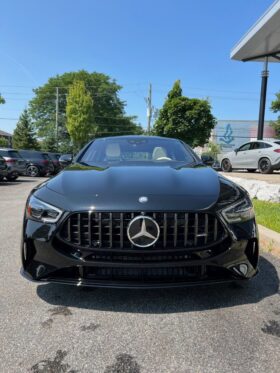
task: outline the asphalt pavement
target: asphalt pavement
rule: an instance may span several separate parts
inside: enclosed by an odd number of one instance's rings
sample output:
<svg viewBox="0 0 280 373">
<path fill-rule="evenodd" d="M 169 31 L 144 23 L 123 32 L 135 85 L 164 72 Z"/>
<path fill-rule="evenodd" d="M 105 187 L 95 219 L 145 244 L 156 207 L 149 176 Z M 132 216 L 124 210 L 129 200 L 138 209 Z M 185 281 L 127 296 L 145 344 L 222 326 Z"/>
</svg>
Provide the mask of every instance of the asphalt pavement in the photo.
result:
<svg viewBox="0 0 280 373">
<path fill-rule="evenodd" d="M 0 373 L 20 372 L 43 373 L 85 372 L 92 373 L 163 373 L 252 372 L 280 373 L 280 307 L 279 288 L 280 260 L 269 254 L 262 254 L 260 261 L 260 274 L 245 286 L 230 284 L 179 289 L 159 290 L 137 290 L 85 289 L 53 284 L 37 284 L 29 282 L 20 276 L 20 257 L 19 252 L 22 217 L 25 200 L 30 190 L 43 179 L 23 178 L 14 183 L 0 183 L 0 368 Z"/>
</svg>

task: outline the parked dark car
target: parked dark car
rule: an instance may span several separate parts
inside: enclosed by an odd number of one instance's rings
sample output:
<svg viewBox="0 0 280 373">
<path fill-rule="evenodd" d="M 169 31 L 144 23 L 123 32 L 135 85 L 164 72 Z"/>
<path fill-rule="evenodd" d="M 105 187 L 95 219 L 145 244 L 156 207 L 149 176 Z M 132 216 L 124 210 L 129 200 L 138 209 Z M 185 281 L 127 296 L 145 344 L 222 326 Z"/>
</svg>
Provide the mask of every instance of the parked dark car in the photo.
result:
<svg viewBox="0 0 280 373">
<path fill-rule="evenodd" d="M 53 153 L 49 152 L 47 153 L 52 162 L 54 166 L 54 174 L 57 174 L 62 168 L 60 164 L 59 159 L 61 155 L 60 153 Z"/>
<path fill-rule="evenodd" d="M 98 139 L 86 145 L 65 170 L 32 191 L 27 200 L 23 225 L 22 248 L 22 275 L 31 280 L 87 286 L 140 288 L 185 286 L 200 283 L 217 283 L 227 281 L 245 281 L 255 276 L 258 270 L 258 233 L 253 207 L 248 194 L 245 190 L 217 173 L 211 168 L 204 166 L 191 148 L 179 140 L 148 136 L 124 136 Z"/>
<path fill-rule="evenodd" d="M 28 150 L 20 150 L 19 152 L 21 155 L 26 161 L 27 162 L 26 173 L 29 176 L 37 177 L 38 176 L 45 176 L 54 172 L 54 166 L 52 162 L 47 153 L 43 152 Z"/>
<path fill-rule="evenodd" d="M 7 168 L 8 168 L 4 158 L 1 155 L 0 157 L 0 183 L 4 178 L 5 176 L 6 178 L 7 172 Z"/>
<path fill-rule="evenodd" d="M 7 170 L 6 179 L 10 181 L 13 181 L 17 179 L 19 175 L 24 175 L 26 171 L 26 161 L 25 161 L 17 150 L 9 148 L 0 148 L 0 155 L 4 158 L 7 165 Z"/>
</svg>

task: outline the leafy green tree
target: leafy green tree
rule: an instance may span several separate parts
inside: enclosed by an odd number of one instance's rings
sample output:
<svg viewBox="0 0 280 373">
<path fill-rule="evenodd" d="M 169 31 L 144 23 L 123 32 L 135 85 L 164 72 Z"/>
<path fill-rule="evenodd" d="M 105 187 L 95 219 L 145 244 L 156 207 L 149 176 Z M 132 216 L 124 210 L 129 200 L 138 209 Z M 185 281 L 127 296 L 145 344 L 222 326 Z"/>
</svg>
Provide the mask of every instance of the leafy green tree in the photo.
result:
<svg viewBox="0 0 280 373">
<path fill-rule="evenodd" d="M 43 139 L 48 138 L 55 128 L 56 116 L 56 87 L 58 87 L 58 106 L 59 110 L 58 121 L 58 128 L 59 150 L 67 144 L 70 146 L 71 142 L 66 126 L 66 115 L 67 97 L 70 88 L 75 81 L 82 81 L 86 88 L 92 99 L 91 118 L 91 122 L 92 128 L 95 128 L 95 136 L 99 137 L 107 135 L 134 134 L 142 131 L 141 127 L 135 123 L 135 117 L 125 115 L 125 102 L 118 97 L 119 91 L 123 88 L 107 75 L 95 72 L 90 73 L 84 70 L 75 72 L 70 72 L 50 78 L 46 84 L 34 90 L 35 96 L 29 103 L 29 111 L 35 126 L 38 132 L 38 136 Z"/>
<path fill-rule="evenodd" d="M 0 104 L 5 104 L 5 100 L 1 94 L 0 92 Z"/>
<path fill-rule="evenodd" d="M 4 148 L 9 146 L 9 143 L 7 139 L 3 137 L 0 137 L 0 147 L 4 147 Z"/>
<path fill-rule="evenodd" d="M 274 113 L 276 113 L 280 112 L 280 92 L 279 92 L 277 93 L 276 94 L 276 98 L 273 102 L 272 100 L 271 109 Z M 279 115 L 276 121 L 271 122 L 272 129 L 273 128 L 274 128 L 276 136 L 278 139 L 280 136 L 280 115 Z"/>
<path fill-rule="evenodd" d="M 211 112 L 211 106 L 207 100 L 193 99 L 183 96 L 180 81 L 177 80 L 168 94 L 167 98 L 162 108 L 160 109 L 159 114 L 154 126 L 153 133 L 160 136 L 173 137 L 180 139 L 184 141 L 193 147 L 198 146 L 203 146 L 208 140 L 212 130 L 216 124 L 216 120 Z"/>
<path fill-rule="evenodd" d="M 55 131 L 51 130 L 50 131 L 47 136 L 44 137 L 40 144 L 41 151 L 42 150 L 48 152 L 57 152 L 58 150 L 56 144 L 56 136 Z"/>
<path fill-rule="evenodd" d="M 35 150 L 39 148 L 34 129 L 29 115 L 27 109 L 25 109 L 21 115 L 18 122 L 15 130 L 13 136 L 13 147 L 17 149 L 28 149 Z"/>
<path fill-rule="evenodd" d="M 97 129 L 92 120 L 92 111 L 93 101 L 91 96 L 88 92 L 83 81 L 75 81 L 69 90 L 69 93 L 67 98 L 66 115 L 66 126 L 69 134 L 74 145 L 77 149 L 82 147 L 90 138 L 95 136 Z"/>
</svg>

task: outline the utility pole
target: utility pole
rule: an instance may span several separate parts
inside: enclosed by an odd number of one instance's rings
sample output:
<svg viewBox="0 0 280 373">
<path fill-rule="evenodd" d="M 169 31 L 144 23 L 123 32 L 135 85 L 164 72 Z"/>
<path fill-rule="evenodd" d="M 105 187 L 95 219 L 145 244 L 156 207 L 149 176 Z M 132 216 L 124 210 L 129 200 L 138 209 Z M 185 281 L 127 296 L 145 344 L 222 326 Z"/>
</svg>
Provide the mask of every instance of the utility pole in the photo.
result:
<svg viewBox="0 0 280 373">
<path fill-rule="evenodd" d="M 56 87 L 56 118 L 55 129 L 56 145 L 56 149 L 58 152 L 58 119 L 59 103 L 59 87 Z"/>
<path fill-rule="evenodd" d="M 147 109 L 147 130 L 149 136 L 151 129 L 151 121 L 153 109 L 152 104 L 152 85 L 150 82 L 149 87 L 149 91 L 147 99 L 146 97 Z"/>
</svg>

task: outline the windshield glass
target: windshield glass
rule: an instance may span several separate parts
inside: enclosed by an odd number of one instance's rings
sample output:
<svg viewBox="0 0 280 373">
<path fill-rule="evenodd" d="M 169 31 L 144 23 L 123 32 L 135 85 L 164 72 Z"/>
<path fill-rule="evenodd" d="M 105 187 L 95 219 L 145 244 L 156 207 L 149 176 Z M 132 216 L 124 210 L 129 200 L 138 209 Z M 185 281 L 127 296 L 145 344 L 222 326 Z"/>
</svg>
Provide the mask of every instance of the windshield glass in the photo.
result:
<svg viewBox="0 0 280 373">
<path fill-rule="evenodd" d="M 198 161 L 191 149 L 188 147 L 183 145 L 180 141 L 173 139 L 166 139 L 151 137 L 146 137 L 124 138 L 117 137 L 113 138 L 98 139 L 94 141 L 80 157 L 78 157 L 77 162 L 87 165 L 105 167 L 115 165 L 131 165 L 142 164 L 149 165 L 173 164 L 177 163 L 181 164 L 192 164 Z"/>
</svg>

